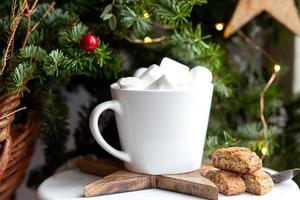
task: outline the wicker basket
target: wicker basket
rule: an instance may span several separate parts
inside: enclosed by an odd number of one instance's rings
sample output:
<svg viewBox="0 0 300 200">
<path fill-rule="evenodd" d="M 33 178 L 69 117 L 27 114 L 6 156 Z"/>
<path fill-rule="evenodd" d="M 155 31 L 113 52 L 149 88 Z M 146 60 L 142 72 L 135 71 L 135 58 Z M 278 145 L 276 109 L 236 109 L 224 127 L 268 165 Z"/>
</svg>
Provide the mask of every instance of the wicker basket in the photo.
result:
<svg viewBox="0 0 300 200">
<path fill-rule="evenodd" d="M 7 116 L 10 113 L 16 110 L 20 103 L 20 97 L 16 95 L 10 95 L 12 96 L 4 97 L 0 98 L 0 200 L 7 200 L 12 199 L 17 188 L 21 184 L 35 147 L 35 143 L 37 136 L 37 126 L 35 121 L 33 115 L 28 115 L 26 124 L 16 124 L 12 129 L 12 123 L 14 119 L 14 114 Z M 8 117 L 3 118 L 4 115 Z"/>
</svg>

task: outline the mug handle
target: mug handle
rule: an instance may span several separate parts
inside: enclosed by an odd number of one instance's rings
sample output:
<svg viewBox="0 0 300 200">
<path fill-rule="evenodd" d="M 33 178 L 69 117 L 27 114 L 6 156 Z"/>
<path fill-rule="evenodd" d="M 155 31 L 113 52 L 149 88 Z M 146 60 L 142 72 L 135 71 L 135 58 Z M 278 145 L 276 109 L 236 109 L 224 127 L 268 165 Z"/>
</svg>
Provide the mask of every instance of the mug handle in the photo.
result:
<svg viewBox="0 0 300 200">
<path fill-rule="evenodd" d="M 114 148 L 106 142 L 102 136 L 98 126 L 98 120 L 100 116 L 105 110 L 110 109 L 114 111 L 115 113 L 122 114 L 122 111 L 120 103 L 116 100 L 112 100 L 100 104 L 94 108 L 90 116 L 89 121 L 90 130 L 91 130 L 93 136 L 99 145 L 105 150 L 112 155 L 121 160 L 126 162 L 130 162 L 130 157 L 128 153 L 121 151 L 118 150 Z"/>
</svg>

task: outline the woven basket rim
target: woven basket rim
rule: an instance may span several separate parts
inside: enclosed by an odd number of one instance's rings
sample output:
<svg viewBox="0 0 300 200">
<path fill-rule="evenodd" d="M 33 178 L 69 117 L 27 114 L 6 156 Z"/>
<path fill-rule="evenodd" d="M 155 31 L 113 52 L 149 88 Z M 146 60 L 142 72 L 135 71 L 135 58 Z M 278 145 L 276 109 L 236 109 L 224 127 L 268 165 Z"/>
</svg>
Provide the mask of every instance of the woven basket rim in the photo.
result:
<svg viewBox="0 0 300 200">
<path fill-rule="evenodd" d="M 26 114 L 25 121 L 16 124 L 13 129 L 12 126 L 14 119 L 15 114 L 13 113 L 21 103 L 20 96 L 14 94 L 9 96 L 1 97 L 0 106 L 0 163 L 0 178 L 8 166 L 11 159 L 12 154 L 13 156 L 12 150 L 15 146 L 22 142 L 35 127 L 36 123 L 32 123 L 34 117 L 33 112 L 29 110 Z"/>
<path fill-rule="evenodd" d="M 18 188 L 22 182 L 26 172 L 26 170 L 29 164 L 33 153 L 34 153 L 36 140 L 37 140 L 38 129 L 38 125 L 36 122 L 36 116 L 34 111 L 29 111 L 27 117 L 26 121 L 16 124 L 17 129 L 12 128 L 9 134 L 13 134 L 12 141 L 12 148 L 9 156 L 9 160 L 7 165 L 4 171 L 0 176 L 0 199 L 7 200 L 13 197 L 15 192 Z"/>
</svg>

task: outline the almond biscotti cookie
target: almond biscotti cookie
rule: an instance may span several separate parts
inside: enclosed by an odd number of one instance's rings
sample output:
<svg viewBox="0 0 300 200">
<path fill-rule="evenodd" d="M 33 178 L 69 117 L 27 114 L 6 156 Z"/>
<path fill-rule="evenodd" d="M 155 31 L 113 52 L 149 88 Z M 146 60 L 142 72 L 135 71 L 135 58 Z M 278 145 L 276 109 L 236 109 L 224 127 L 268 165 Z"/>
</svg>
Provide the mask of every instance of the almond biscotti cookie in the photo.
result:
<svg viewBox="0 0 300 200">
<path fill-rule="evenodd" d="M 246 187 L 246 191 L 250 193 L 258 195 L 262 195 L 265 194 L 271 190 L 274 184 L 271 178 L 268 174 L 261 170 L 257 170 L 257 171 L 250 173 L 244 174 L 242 177 L 245 183 Z"/>
<path fill-rule="evenodd" d="M 255 171 L 261 168 L 262 166 L 262 162 L 260 158 L 253 152 L 248 148 L 240 147 L 231 147 L 227 148 L 222 148 L 215 151 L 212 155 L 212 159 L 214 167 L 242 174 L 250 173 Z"/>
<path fill-rule="evenodd" d="M 243 180 L 239 175 L 232 172 L 221 170 L 217 170 L 214 168 L 213 170 L 207 171 L 205 176 L 213 182 L 218 188 L 219 192 L 224 194 L 227 195 L 236 195 L 245 192 L 246 188 L 245 184 Z"/>
<path fill-rule="evenodd" d="M 207 173 L 211 171 L 218 171 L 219 169 L 212 166 L 213 165 L 208 165 L 202 164 L 199 170 L 199 171 L 201 175 L 206 177 Z"/>
</svg>

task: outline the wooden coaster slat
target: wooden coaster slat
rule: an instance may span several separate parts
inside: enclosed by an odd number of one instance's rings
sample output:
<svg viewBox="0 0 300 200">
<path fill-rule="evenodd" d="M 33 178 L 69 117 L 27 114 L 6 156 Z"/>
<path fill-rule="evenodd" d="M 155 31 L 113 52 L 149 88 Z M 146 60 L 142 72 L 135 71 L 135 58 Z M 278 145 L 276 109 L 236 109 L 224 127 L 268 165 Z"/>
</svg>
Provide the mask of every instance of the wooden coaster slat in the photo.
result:
<svg viewBox="0 0 300 200">
<path fill-rule="evenodd" d="M 91 174 L 99 176 L 106 176 L 119 170 L 123 169 L 123 164 L 121 161 L 114 159 L 110 159 L 100 158 L 96 160 L 91 158 L 85 158 L 77 161 L 77 165 L 81 171 Z"/>
<path fill-rule="evenodd" d="M 214 200 L 218 200 L 218 190 L 216 186 L 209 180 L 201 175 L 199 171 L 188 173 L 183 174 L 165 175 L 161 175 L 155 176 L 151 175 L 139 174 L 125 170 L 126 169 L 121 170 L 120 161 L 118 165 L 117 163 L 113 161 L 101 160 L 102 161 L 88 160 L 86 162 L 82 161 L 81 165 L 78 165 L 80 169 L 86 172 L 91 173 L 102 176 L 104 175 L 105 177 L 99 180 L 89 184 L 85 186 L 85 196 L 88 197 L 111 194 L 116 193 L 133 191 L 146 189 L 155 188 L 177 192 L 195 196 Z M 120 171 L 114 171 L 115 169 Z M 108 175 L 108 173 L 112 173 Z"/>
<path fill-rule="evenodd" d="M 198 171 L 190 173 L 182 174 L 170 175 L 166 175 L 156 176 L 156 188 L 172 191 L 186 194 L 203 198 L 211 199 L 216 200 L 214 199 L 218 199 L 218 190 L 216 186 L 210 181 L 206 178 L 201 175 Z"/>
<path fill-rule="evenodd" d="M 133 173 L 126 170 L 122 170 L 116 172 L 101 179 L 85 186 L 85 195 L 86 197 L 90 197 L 100 195 L 106 195 L 108 194 L 124 192 L 140 190 L 152 188 L 152 181 L 151 177 L 152 176 Z"/>
</svg>

